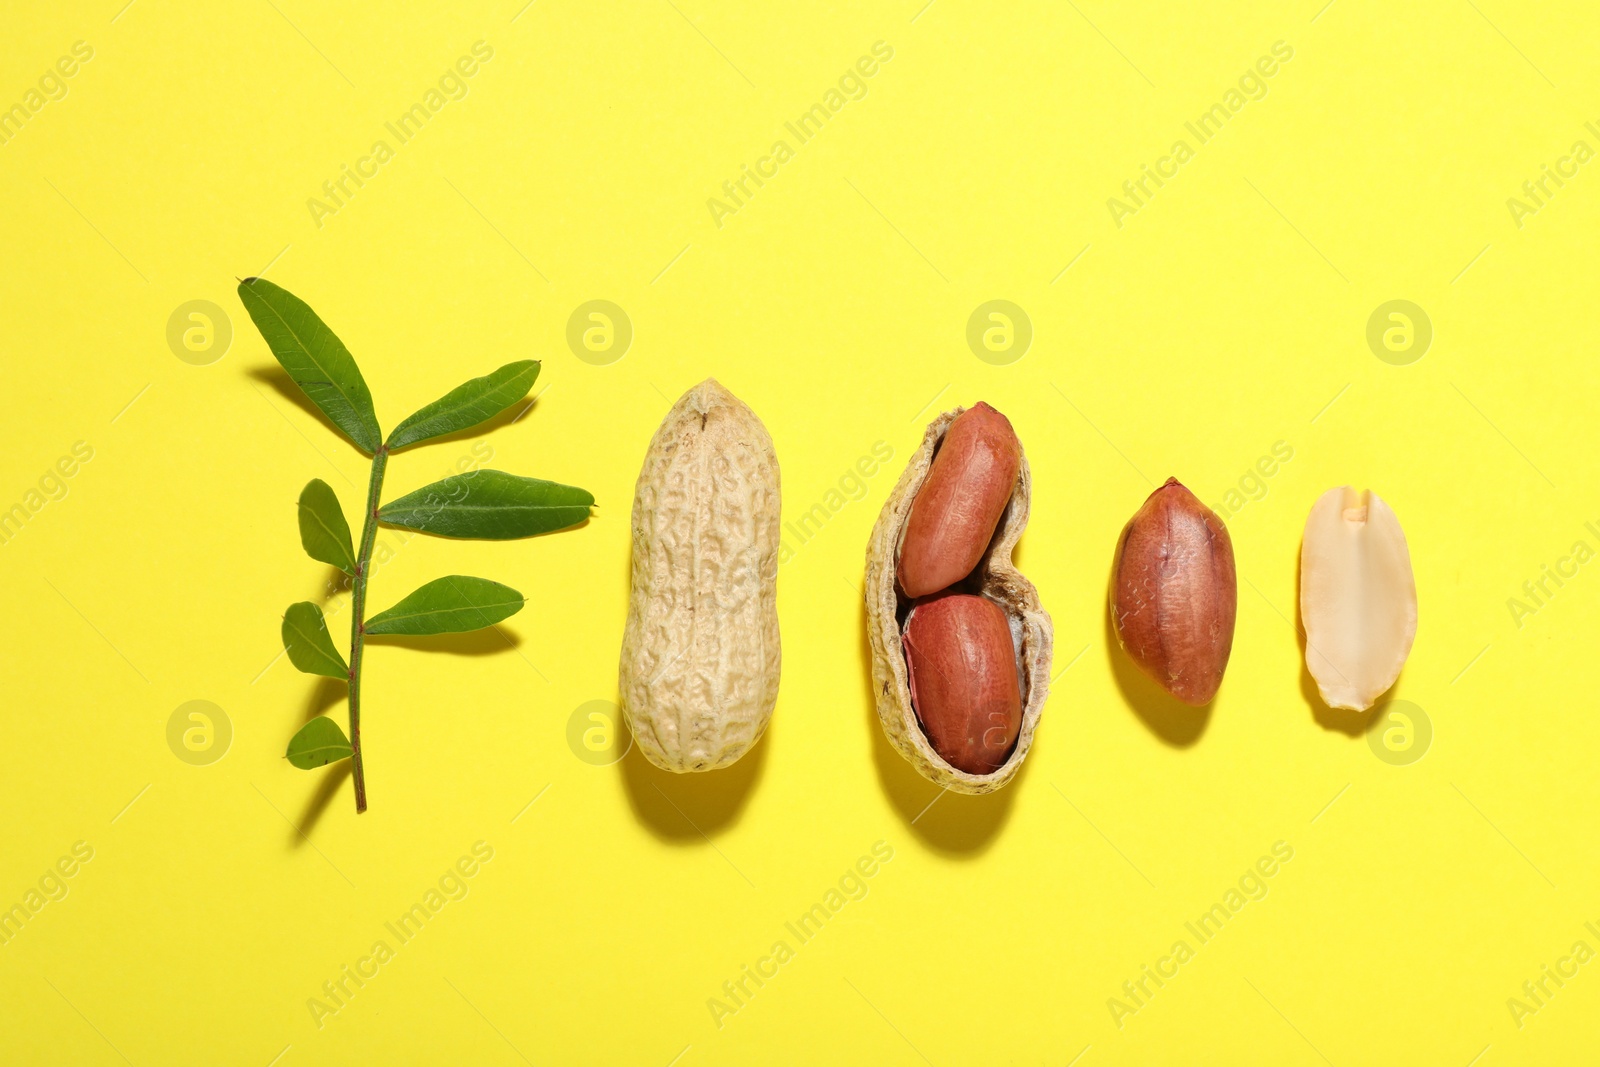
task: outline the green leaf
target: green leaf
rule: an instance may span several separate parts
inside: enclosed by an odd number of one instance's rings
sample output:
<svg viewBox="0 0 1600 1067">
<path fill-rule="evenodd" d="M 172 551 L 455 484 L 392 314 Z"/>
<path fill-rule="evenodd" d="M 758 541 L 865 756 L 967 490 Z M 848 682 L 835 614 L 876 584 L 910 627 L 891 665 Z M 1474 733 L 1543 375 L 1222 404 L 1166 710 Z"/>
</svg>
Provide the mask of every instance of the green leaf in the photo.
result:
<svg viewBox="0 0 1600 1067">
<path fill-rule="evenodd" d="M 588 491 L 572 486 L 485 469 L 451 476 L 402 497 L 379 509 L 380 522 L 447 537 L 498 540 L 521 538 L 561 529 L 585 521 L 595 498 Z"/>
<path fill-rule="evenodd" d="M 314 479 L 304 487 L 299 499 L 299 527 L 303 547 L 311 558 L 334 566 L 347 574 L 354 575 L 356 565 L 350 530 L 335 493 L 331 486 L 319 479 Z"/>
<path fill-rule="evenodd" d="M 394 428 L 389 437 L 388 448 L 396 449 L 422 441 L 470 428 L 488 420 L 521 400 L 528 392 L 540 372 L 540 362 L 528 360 L 508 364 L 486 376 L 472 379 L 419 410 Z"/>
<path fill-rule="evenodd" d="M 499 583 L 476 577 L 453 575 L 430 582 L 417 589 L 393 607 L 369 619 L 364 628 L 367 635 L 426 635 L 468 632 L 487 627 L 515 613 L 522 608 L 525 599 L 517 591 Z"/>
<path fill-rule="evenodd" d="M 290 741 L 285 756 L 293 766 L 302 769 L 311 769 L 352 757 L 352 746 L 337 723 L 325 716 L 319 716 L 306 723 Z"/>
<path fill-rule="evenodd" d="M 277 360 L 317 407 L 361 449 L 372 455 L 383 441 L 369 390 L 355 361 L 341 341 L 303 301 L 278 286 L 261 278 L 245 278 L 238 286 L 239 297 Z"/>
<path fill-rule="evenodd" d="M 346 680 L 350 674 L 347 665 L 333 644 L 321 609 L 314 603 L 308 601 L 294 603 L 286 610 L 281 629 L 284 646 L 293 665 L 302 672 Z"/>
</svg>

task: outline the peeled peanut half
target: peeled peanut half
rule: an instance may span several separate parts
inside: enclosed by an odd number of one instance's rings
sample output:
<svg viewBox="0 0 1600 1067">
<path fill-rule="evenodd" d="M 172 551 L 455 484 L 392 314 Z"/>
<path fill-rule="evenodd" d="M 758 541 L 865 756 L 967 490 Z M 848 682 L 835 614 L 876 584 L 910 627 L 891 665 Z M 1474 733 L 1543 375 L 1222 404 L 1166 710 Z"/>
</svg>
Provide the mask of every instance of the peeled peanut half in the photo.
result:
<svg viewBox="0 0 1600 1067">
<path fill-rule="evenodd" d="M 1374 493 L 1345 486 L 1327 491 L 1313 506 L 1305 527 L 1301 563 L 1301 615 L 1306 634 L 1306 662 L 1325 702 L 1331 707 L 1364 712 L 1395 684 L 1412 647 L 1417 627 L 1417 599 L 1407 540 L 1393 511 Z"/>
<path fill-rule="evenodd" d="M 953 766 L 934 750 L 913 706 L 903 634 L 916 601 L 905 596 L 897 583 L 897 569 L 912 509 L 949 427 L 965 409 L 959 408 L 936 417 L 889 497 L 872 532 L 867 550 L 865 598 L 874 695 L 880 722 L 892 746 L 926 778 L 954 792 L 985 795 L 1011 782 L 1028 754 L 1048 692 L 1054 629 L 1034 587 L 1012 562 L 1013 551 L 1028 522 L 1032 477 L 1025 454 L 1020 455 L 1015 482 L 993 536 L 969 575 L 948 588 L 950 592 L 984 597 L 1002 610 L 1015 654 L 1021 702 L 1021 721 L 1014 746 L 1002 764 L 987 773 L 971 773 Z"/>
</svg>

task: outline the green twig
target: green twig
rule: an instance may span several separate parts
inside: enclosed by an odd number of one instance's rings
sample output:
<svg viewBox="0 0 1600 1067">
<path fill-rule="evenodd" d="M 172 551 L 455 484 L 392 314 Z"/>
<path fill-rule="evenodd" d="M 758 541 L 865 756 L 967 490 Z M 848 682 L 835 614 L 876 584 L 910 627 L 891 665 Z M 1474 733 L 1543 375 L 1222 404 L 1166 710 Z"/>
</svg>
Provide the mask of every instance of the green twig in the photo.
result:
<svg viewBox="0 0 1600 1067">
<path fill-rule="evenodd" d="M 360 729 L 360 685 L 365 633 L 364 626 L 364 612 L 369 565 L 377 530 L 380 494 L 389 449 L 386 444 L 378 447 L 373 457 L 367 502 L 352 588 L 352 623 L 348 691 L 350 739 L 357 813 L 365 812 L 367 806 Z"/>
</svg>

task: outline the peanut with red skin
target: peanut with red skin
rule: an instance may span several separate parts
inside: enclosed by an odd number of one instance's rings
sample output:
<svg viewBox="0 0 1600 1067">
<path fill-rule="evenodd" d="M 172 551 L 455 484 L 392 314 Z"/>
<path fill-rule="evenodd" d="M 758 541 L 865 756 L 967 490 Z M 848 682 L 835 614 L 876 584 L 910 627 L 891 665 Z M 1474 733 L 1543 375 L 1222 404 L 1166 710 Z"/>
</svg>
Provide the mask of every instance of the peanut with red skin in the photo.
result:
<svg viewBox="0 0 1600 1067">
<path fill-rule="evenodd" d="M 912 506 L 901 546 L 897 573 L 900 587 L 907 597 L 915 599 L 943 590 L 967 577 L 979 563 L 1012 496 L 1021 462 L 1021 451 L 1015 432 L 1005 416 L 981 401 L 952 421 Z"/>
<path fill-rule="evenodd" d="M 1023 712 L 1016 652 L 1005 613 L 997 604 L 978 595 L 946 594 L 916 603 L 907 620 L 903 637 L 912 703 L 924 732 L 936 752 L 951 766 L 971 774 L 990 774 L 1005 764 L 1018 737 Z"/>
<path fill-rule="evenodd" d="M 1111 616 L 1120 645 L 1142 670 L 1177 699 L 1197 707 L 1209 703 L 1217 693 L 1230 655 L 1236 614 L 1236 570 L 1230 538 L 1220 519 L 1173 477 L 1152 493 L 1126 526 L 1118 545 L 1111 586 Z"/>
</svg>

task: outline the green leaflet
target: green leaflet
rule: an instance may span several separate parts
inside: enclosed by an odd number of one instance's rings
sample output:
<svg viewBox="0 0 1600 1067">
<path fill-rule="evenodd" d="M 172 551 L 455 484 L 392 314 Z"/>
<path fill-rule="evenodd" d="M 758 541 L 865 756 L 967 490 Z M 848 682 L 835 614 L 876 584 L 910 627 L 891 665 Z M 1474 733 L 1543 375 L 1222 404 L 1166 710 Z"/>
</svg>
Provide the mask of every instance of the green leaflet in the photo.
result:
<svg viewBox="0 0 1600 1067">
<path fill-rule="evenodd" d="M 341 341 L 304 302 L 282 288 L 261 278 L 245 278 L 238 286 L 239 297 L 277 360 L 317 407 L 364 452 L 375 453 L 383 440 L 369 390 L 355 361 Z"/>
<path fill-rule="evenodd" d="M 508 364 L 486 376 L 472 379 L 419 410 L 395 427 L 389 436 L 388 448 L 395 449 L 469 428 L 488 420 L 521 400 L 527 394 L 538 375 L 541 365 L 536 361 L 528 360 Z"/>
<path fill-rule="evenodd" d="M 314 479 L 305 486 L 298 500 L 300 534 L 303 546 L 310 558 L 333 565 L 347 574 L 354 575 L 356 564 L 350 530 L 334 490 L 325 481 Z"/>
<path fill-rule="evenodd" d="M 505 585 L 477 577 L 452 575 L 424 584 L 391 608 L 370 618 L 363 627 L 367 635 L 427 635 L 468 632 L 487 627 L 518 612 L 526 602 L 521 594 Z"/>
<path fill-rule="evenodd" d="M 281 633 L 284 646 L 293 665 L 302 672 L 344 680 L 349 678 L 349 669 L 332 642 L 321 609 L 314 603 L 307 601 L 294 603 L 287 609 L 282 622 Z"/>
<path fill-rule="evenodd" d="M 380 509 L 379 520 L 387 525 L 400 526 L 446 537 L 497 540 L 523 538 L 568 527 L 586 520 L 595 498 L 588 491 L 558 483 L 485 469 L 451 476 L 395 500 Z"/>
<path fill-rule="evenodd" d="M 352 757 L 352 746 L 337 723 L 325 716 L 319 716 L 306 723 L 294 736 L 289 743 L 285 756 L 293 766 L 302 769 L 311 769 Z"/>
</svg>

